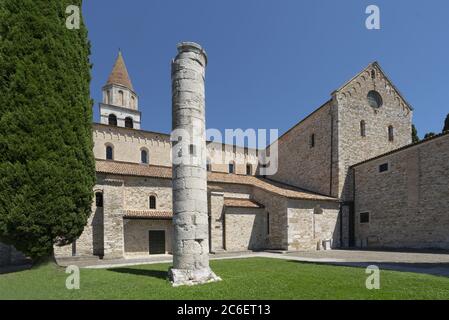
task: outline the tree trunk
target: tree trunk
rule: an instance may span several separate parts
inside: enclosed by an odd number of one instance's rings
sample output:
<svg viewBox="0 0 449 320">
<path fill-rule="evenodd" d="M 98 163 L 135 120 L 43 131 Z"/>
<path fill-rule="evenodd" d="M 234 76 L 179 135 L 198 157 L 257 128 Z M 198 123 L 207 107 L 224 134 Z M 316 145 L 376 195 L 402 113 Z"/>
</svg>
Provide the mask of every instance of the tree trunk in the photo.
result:
<svg viewBox="0 0 449 320">
<path fill-rule="evenodd" d="M 46 256 L 39 258 L 33 259 L 33 268 L 37 268 L 42 266 L 51 265 L 57 266 L 57 262 L 54 254 L 54 250 L 52 249 L 50 253 Z"/>
</svg>

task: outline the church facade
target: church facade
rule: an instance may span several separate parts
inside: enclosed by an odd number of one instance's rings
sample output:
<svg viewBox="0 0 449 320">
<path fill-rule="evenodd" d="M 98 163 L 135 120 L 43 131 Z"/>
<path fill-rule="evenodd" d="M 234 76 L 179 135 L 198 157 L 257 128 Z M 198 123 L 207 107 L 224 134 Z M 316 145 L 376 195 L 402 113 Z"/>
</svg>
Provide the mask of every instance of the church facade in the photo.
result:
<svg viewBox="0 0 449 320">
<path fill-rule="evenodd" d="M 317 250 L 352 247 L 367 248 L 449 248 L 449 135 L 444 134 L 413 145 L 411 135 L 413 109 L 375 61 L 332 93 L 329 100 L 289 130 L 278 139 L 278 171 L 270 176 L 259 176 L 259 156 L 265 151 L 213 142 L 207 142 L 207 152 L 209 227 L 209 246 L 211 252 L 259 250 Z M 57 256 L 97 256 L 105 258 L 126 258 L 171 253 L 173 232 L 171 151 L 170 134 L 142 130 L 138 96 L 134 90 L 122 56 L 120 53 L 103 91 L 103 100 L 100 104 L 100 123 L 93 123 L 94 150 L 97 178 L 91 216 L 81 237 L 71 246 L 54 248 Z"/>
</svg>

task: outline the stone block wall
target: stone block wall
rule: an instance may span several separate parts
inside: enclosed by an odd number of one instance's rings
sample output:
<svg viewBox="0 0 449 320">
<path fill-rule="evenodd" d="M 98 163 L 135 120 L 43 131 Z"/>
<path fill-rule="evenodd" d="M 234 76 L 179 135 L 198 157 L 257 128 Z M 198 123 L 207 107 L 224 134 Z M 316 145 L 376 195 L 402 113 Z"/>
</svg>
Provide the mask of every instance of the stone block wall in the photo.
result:
<svg viewBox="0 0 449 320">
<path fill-rule="evenodd" d="M 265 209 L 260 208 L 226 208 L 224 221 L 225 231 L 225 249 L 228 251 L 240 251 L 265 249 L 267 240 L 267 226 Z"/>
<path fill-rule="evenodd" d="M 339 247 L 340 241 L 340 233 L 339 206 L 338 202 L 311 201 L 299 200 L 290 200 L 288 204 L 288 250 L 296 251 L 301 250 L 318 250 L 323 249 L 323 240 L 331 240 L 331 244 L 333 248 Z"/>
<path fill-rule="evenodd" d="M 335 133 L 336 128 L 333 124 L 335 121 L 333 115 L 335 112 L 332 101 L 329 101 L 283 135 L 278 141 L 278 172 L 270 178 L 281 182 L 299 187 L 315 192 L 328 195 L 330 193 L 331 169 L 331 156 L 333 132 Z M 314 135 L 314 147 L 311 146 L 311 136 Z"/>
<path fill-rule="evenodd" d="M 105 160 L 106 158 L 106 146 L 111 145 L 113 148 L 114 160 L 124 162 L 141 163 L 141 150 L 144 149 L 148 151 L 149 164 L 154 165 L 167 166 L 171 166 L 170 153 L 171 148 L 170 144 L 169 135 L 125 128 L 108 126 L 95 123 L 93 127 L 94 149 L 93 149 L 95 158 Z"/>
<path fill-rule="evenodd" d="M 172 181 L 169 179 L 165 179 L 145 177 L 126 177 L 124 183 L 124 208 L 127 210 L 149 210 L 149 196 L 156 196 L 156 210 L 161 211 L 172 211 Z"/>
<path fill-rule="evenodd" d="M 356 246 L 361 247 L 419 248 L 440 248 L 449 249 L 449 135 L 445 135 L 367 162 L 355 167 L 355 224 Z M 360 215 L 364 212 L 369 212 L 369 223 L 360 223 Z M 387 162 L 390 169 L 386 172 L 379 172 L 379 166 Z"/>
<path fill-rule="evenodd" d="M 126 219 L 124 221 L 124 243 L 125 257 L 129 258 L 141 256 L 145 256 L 149 254 L 149 230 L 160 230 L 165 231 L 165 245 L 166 253 L 172 253 L 173 226 L 171 220 Z"/>
<path fill-rule="evenodd" d="M 390 151 L 402 147 L 411 143 L 412 112 L 398 92 L 376 65 L 372 65 L 333 94 L 338 104 L 338 153 L 336 157 L 338 164 L 337 174 L 338 184 L 336 195 L 345 200 L 351 200 L 353 191 L 349 189 L 352 184 L 352 180 L 348 172 L 349 167 L 355 164 Z M 382 99 L 382 105 L 378 109 L 370 106 L 367 96 L 371 90 L 377 91 Z M 394 133 L 394 140 L 389 142 L 388 127 L 393 125 Z M 361 136 L 361 121 L 365 121 L 365 136 Z M 374 79 L 370 73 L 374 71 Z"/>
<path fill-rule="evenodd" d="M 288 249 L 288 239 L 287 235 L 288 231 L 287 206 L 288 200 L 284 197 L 274 194 L 258 188 L 253 188 L 252 197 L 255 201 L 261 204 L 265 207 L 265 211 L 268 215 L 269 233 L 267 239 L 267 249 Z"/>
</svg>

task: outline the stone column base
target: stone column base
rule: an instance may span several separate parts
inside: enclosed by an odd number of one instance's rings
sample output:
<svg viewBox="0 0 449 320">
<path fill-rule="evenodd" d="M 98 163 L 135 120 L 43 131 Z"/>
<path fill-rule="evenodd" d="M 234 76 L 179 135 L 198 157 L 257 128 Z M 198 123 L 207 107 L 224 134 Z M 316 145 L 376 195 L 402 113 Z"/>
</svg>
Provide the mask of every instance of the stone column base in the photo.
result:
<svg viewBox="0 0 449 320">
<path fill-rule="evenodd" d="M 185 285 L 191 286 L 194 285 L 215 282 L 223 280 L 219 277 L 208 267 L 208 268 L 199 269 L 195 270 L 181 269 L 176 269 L 170 268 L 168 275 L 170 281 L 174 287 Z"/>
</svg>

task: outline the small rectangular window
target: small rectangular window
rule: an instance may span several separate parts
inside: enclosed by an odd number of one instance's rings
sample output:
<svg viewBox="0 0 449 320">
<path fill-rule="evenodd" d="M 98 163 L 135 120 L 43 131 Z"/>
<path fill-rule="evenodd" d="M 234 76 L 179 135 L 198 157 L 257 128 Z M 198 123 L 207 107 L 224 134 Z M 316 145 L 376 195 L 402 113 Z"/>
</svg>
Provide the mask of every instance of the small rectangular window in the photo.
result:
<svg viewBox="0 0 449 320">
<path fill-rule="evenodd" d="M 192 156 L 196 156 L 196 146 L 192 144 L 190 144 L 190 153 Z"/>
<path fill-rule="evenodd" d="M 387 163 L 383 163 L 385 164 L 381 164 L 379 167 L 379 171 L 380 173 L 385 172 L 389 170 L 389 164 Z"/>
<path fill-rule="evenodd" d="M 267 235 L 271 234 L 270 233 L 270 215 L 267 211 Z"/>
<path fill-rule="evenodd" d="M 310 148 L 314 148 L 315 146 L 315 134 L 311 134 L 310 137 Z"/>
<path fill-rule="evenodd" d="M 360 213 L 360 223 L 369 223 L 370 218 L 369 216 L 369 212 L 362 212 L 364 213 Z"/>
</svg>

